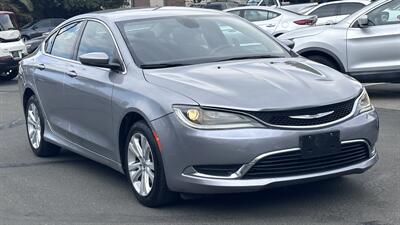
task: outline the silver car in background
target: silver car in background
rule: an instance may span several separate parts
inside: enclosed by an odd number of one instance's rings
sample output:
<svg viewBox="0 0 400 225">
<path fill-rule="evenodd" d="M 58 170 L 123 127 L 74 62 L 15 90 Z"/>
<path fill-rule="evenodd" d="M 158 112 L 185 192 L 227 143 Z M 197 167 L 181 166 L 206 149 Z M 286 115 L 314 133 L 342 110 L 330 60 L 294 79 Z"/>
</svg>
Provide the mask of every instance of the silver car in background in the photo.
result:
<svg viewBox="0 0 400 225">
<path fill-rule="evenodd" d="M 348 16 L 368 5 L 372 2 L 371 1 L 363 0 L 344 0 L 340 1 L 335 1 L 323 3 L 311 8 L 301 12 L 299 12 L 305 15 L 316 15 L 318 18 L 316 25 L 318 26 L 323 25 L 330 25 L 335 24 L 339 22 Z"/>
<path fill-rule="evenodd" d="M 240 16 L 260 27 L 260 28 L 277 37 L 284 33 L 294 30 L 314 26 L 317 20 L 317 17 L 312 15 L 310 16 L 306 16 L 280 8 L 265 7 L 253 6 L 248 6 L 244 7 L 241 7 L 224 10 L 227 12 Z"/>
<path fill-rule="evenodd" d="M 62 147 L 97 161 L 125 174 L 137 199 L 144 205 L 153 207 L 168 203 L 175 199 L 178 193 L 222 193 L 255 191 L 278 185 L 284 185 L 364 172 L 377 162 L 378 154 L 375 148 L 379 130 L 378 116 L 365 90 L 360 83 L 328 67 L 300 57 L 252 24 L 233 15 L 213 10 L 161 7 L 163 8 L 97 12 L 71 18 L 50 33 L 38 50 L 20 63 L 19 85 L 26 121 L 27 135 L 32 151 L 42 157 L 57 155 Z"/>
<path fill-rule="evenodd" d="M 335 25 L 329 26 L 322 26 L 290 32 L 280 36 L 280 39 L 291 40 L 295 42 L 294 50 L 301 55 L 315 61 L 329 66 L 337 70 L 350 75 L 363 82 L 400 82 L 400 0 L 382 0 L 371 4 L 351 15 Z"/>
</svg>

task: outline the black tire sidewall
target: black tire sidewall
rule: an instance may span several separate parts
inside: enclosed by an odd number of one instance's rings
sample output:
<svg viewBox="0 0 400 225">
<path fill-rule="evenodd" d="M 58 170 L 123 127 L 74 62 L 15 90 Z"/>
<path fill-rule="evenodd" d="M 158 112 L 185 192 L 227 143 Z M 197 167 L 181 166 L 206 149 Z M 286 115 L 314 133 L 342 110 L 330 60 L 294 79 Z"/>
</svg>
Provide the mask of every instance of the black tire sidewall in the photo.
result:
<svg viewBox="0 0 400 225">
<path fill-rule="evenodd" d="M 161 155 L 158 147 L 154 137 L 150 128 L 143 122 L 137 122 L 131 127 L 126 139 L 125 143 L 124 152 L 124 160 L 123 165 L 125 173 L 132 189 L 137 199 L 143 204 L 150 207 L 156 206 L 155 202 L 159 199 L 160 195 L 165 184 L 165 178 L 163 165 Z M 135 133 L 140 133 L 146 137 L 150 145 L 153 156 L 154 164 L 154 180 L 152 189 L 147 196 L 141 196 L 135 189 L 131 180 L 130 175 L 128 169 L 128 149 L 129 143 L 132 137 Z"/>
<path fill-rule="evenodd" d="M 18 70 L 16 69 L 12 70 L 11 70 L 10 74 L 9 74 L 5 76 L 5 73 L 7 72 L 2 72 L 0 75 L 0 81 L 8 81 L 13 80 L 16 76 L 17 78 L 18 73 Z"/>
<path fill-rule="evenodd" d="M 39 103 L 35 95 L 32 95 L 28 100 L 25 109 L 25 117 L 26 123 L 25 121 L 26 126 L 26 130 L 29 144 L 32 150 L 36 155 L 40 155 L 41 150 L 43 147 L 43 142 L 44 142 L 43 138 L 44 134 L 44 120 L 42 114 L 41 107 L 40 109 Z M 29 106 L 33 103 L 36 107 L 38 111 L 40 120 L 41 132 L 40 130 L 41 139 L 39 147 L 36 150 L 33 146 L 31 142 L 29 137 L 28 124 L 27 115 L 28 117 L 28 112 Z"/>
</svg>

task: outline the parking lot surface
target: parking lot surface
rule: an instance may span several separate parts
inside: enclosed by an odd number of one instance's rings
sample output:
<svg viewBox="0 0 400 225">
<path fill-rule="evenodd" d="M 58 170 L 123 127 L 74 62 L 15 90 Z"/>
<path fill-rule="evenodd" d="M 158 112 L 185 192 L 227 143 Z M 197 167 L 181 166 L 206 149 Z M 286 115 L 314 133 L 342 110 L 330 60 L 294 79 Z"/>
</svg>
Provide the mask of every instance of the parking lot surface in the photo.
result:
<svg viewBox="0 0 400 225">
<path fill-rule="evenodd" d="M 363 174 L 282 188 L 273 189 L 255 193 L 237 194 L 210 196 L 195 200 L 180 201 L 174 205 L 156 209 L 145 208 L 136 201 L 123 175 L 107 167 L 67 151 L 57 157 L 44 159 L 35 157 L 28 146 L 16 80 L 0 84 L 0 224 L 318 224 L 322 223 L 333 224 L 390 225 L 400 224 L 400 85 L 386 84 L 372 85 L 367 88 L 380 116 L 381 132 L 377 147 L 381 159 L 375 167 Z"/>
</svg>

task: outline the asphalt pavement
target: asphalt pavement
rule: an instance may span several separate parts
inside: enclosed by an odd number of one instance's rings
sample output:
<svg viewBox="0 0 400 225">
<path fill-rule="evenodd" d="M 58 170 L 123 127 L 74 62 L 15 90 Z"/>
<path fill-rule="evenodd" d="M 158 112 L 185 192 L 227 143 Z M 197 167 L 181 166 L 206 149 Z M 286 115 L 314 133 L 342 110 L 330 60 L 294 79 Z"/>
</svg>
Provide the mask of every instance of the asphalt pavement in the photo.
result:
<svg viewBox="0 0 400 225">
<path fill-rule="evenodd" d="M 35 157 L 28 146 L 16 80 L 0 84 L 0 224 L 161 224 L 319 224 L 400 225 L 400 85 L 381 84 L 369 86 L 368 90 L 380 116 L 381 132 L 377 147 L 380 157 L 378 164 L 366 173 L 312 183 L 273 189 L 255 193 L 208 196 L 200 199 L 180 201 L 173 205 L 157 209 L 152 209 L 141 206 L 130 191 L 128 184 L 123 175 L 107 167 L 67 151 L 56 157 L 44 159 Z"/>
</svg>

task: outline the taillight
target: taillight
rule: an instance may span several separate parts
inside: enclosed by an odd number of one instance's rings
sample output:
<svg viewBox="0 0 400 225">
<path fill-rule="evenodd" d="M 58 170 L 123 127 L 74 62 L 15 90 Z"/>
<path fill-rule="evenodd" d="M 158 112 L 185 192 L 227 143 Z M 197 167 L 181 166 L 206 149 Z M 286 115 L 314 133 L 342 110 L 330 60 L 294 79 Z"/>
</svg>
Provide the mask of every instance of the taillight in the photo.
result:
<svg viewBox="0 0 400 225">
<path fill-rule="evenodd" d="M 316 19 L 314 18 L 307 18 L 309 19 L 305 19 L 294 21 L 295 24 L 300 25 L 314 25 L 316 23 Z"/>
</svg>

